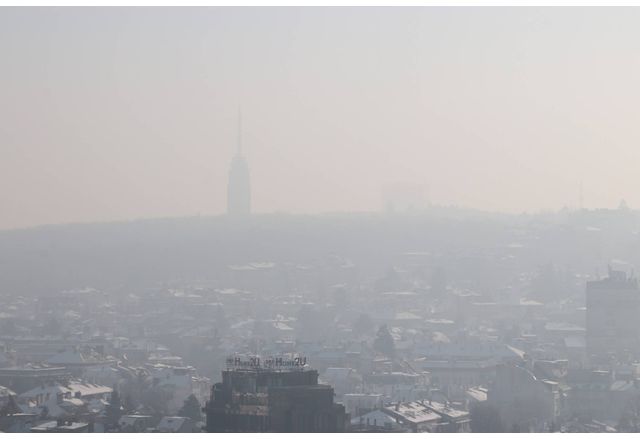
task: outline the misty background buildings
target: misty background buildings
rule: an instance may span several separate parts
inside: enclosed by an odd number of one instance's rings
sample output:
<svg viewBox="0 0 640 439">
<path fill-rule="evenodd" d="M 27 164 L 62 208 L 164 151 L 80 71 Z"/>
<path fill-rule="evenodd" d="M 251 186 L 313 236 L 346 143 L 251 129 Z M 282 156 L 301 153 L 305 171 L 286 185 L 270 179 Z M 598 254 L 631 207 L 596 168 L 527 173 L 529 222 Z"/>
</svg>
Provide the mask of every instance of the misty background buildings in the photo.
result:
<svg viewBox="0 0 640 439">
<path fill-rule="evenodd" d="M 5 390 L 0 406 L 16 413 L 2 417 L 5 431 L 36 428 L 124 431 L 188 431 L 203 428 L 213 431 L 548 431 L 635 431 L 638 395 L 638 333 L 634 323 L 640 295 L 632 267 L 640 262 L 639 213 L 630 209 L 561 211 L 551 215 L 503 215 L 432 206 L 423 212 L 307 216 L 285 215 L 230 215 L 83 225 L 54 226 L 0 233 L 2 303 L 0 384 Z M 297 370 L 245 369 L 246 384 L 224 384 L 223 373 L 232 358 L 306 357 L 305 371 L 316 371 L 319 379 L 280 390 L 251 385 L 253 377 L 292 373 Z M 330 395 L 318 406 L 313 392 Z M 116 392 L 121 403 L 117 411 L 110 402 Z M 294 417 L 287 408 L 295 400 L 299 409 Z M 220 409 L 232 401 L 232 412 Z"/>
</svg>

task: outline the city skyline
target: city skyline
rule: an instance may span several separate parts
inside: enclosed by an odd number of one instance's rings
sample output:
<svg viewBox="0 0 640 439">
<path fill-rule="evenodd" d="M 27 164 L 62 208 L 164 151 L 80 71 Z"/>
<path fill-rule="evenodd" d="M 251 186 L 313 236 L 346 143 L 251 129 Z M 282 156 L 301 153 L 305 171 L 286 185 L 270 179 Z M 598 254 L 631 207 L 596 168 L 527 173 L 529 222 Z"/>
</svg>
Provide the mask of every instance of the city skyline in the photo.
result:
<svg viewBox="0 0 640 439">
<path fill-rule="evenodd" d="M 548 433 L 640 433 L 640 278 L 640 147 L 640 129 L 635 117 L 640 95 L 640 8 L 507 7 L 439 7 L 419 1 L 406 7 L 63 7 L 0 8 L 0 392 L 0 433 L 132 433 L 295 434 Z"/>
</svg>

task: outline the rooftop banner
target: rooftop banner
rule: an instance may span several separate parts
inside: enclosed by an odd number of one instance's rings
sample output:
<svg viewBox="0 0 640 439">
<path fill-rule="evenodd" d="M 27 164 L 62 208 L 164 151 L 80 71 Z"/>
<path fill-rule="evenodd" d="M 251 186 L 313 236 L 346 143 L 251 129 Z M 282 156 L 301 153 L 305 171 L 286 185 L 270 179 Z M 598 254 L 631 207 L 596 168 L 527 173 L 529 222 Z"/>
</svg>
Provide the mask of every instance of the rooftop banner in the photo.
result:
<svg viewBox="0 0 640 439">
<path fill-rule="evenodd" d="M 227 357 L 226 364 L 227 369 L 234 370 L 248 369 L 257 370 L 261 370 L 265 369 L 274 370 L 299 369 L 307 365 L 307 356 L 303 357 L 297 356 L 293 357 L 271 356 L 263 358 L 259 356 L 233 356 L 231 357 Z"/>
</svg>

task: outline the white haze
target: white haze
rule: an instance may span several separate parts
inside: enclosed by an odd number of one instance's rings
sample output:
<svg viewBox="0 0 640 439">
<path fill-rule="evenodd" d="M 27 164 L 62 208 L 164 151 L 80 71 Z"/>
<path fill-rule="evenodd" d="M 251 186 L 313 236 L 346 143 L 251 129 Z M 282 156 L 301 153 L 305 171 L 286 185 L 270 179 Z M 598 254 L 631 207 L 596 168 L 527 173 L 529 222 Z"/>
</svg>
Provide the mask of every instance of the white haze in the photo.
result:
<svg viewBox="0 0 640 439">
<path fill-rule="evenodd" d="M 515 212 L 578 206 L 582 181 L 584 206 L 616 207 L 623 197 L 632 208 L 640 203 L 638 103 L 640 99 L 640 10 L 620 8 L 165 8 L 112 9 L 92 8 L 3 8 L 0 12 L 0 203 L 0 228 L 24 227 L 38 224 L 220 214 L 225 210 L 228 166 L 235 149 L 238 106 L 243 107 L 245 150 L 251 170 L 254 212 L 287 211 L 297 213 L 381 210 L 386 194 L 405 188 L 434 204 L 453 204 L 487 210 Z"/>
</svg>

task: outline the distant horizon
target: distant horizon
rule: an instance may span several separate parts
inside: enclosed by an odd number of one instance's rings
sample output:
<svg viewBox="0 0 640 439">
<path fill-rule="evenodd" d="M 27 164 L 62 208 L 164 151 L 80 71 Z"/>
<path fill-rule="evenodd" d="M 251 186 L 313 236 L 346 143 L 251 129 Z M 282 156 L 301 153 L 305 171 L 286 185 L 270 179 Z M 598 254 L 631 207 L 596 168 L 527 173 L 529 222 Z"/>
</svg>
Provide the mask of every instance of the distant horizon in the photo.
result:
<svg viewBox="0 0 640 439">
<path fill-rule="evenodd" d="M 405 217 L 415 217 L 431 213 L 437 210 L 445 210 L 457 211 L 471 215 L 475 214 L 480 215 L 507 217 L 540 216 L 561 214 L 566 212 L 571 213 L 605 211 L 621 211 L 620 207 L 612 208 L 607 207 L 577 208 L 570 208 L 566 206 L 559 209 L 542 209 L 535 211 L 512 212 L 504 211 L 492 211 L 456 205 L 430 205 L 426 208 L 390 212 L 383 210 L 359 211 L 333 211 L 310 213 L 289 212 L 285 211 L 263 212 L 255 212 L 240 218 L 231 216 L 227 213 L 215 214 L 197 214 L 189 215 L 145 217 L 103 220 L 99 221 L 84 221 L 56 223 L 45 223 L 13 228 L 0 228 L 0 233 L 16 231 L 26 231 L 36 229 L 47 228 L 130 223 L 150 221 L 176 220 L 202 218 L 207 219 L 226 219 L 233 223 L 241 223 L 260 218 L 282 216 L 315 218 L 365 215 L 370 216 Z M 636 213 L 640 210 L 627 207 L 627 211 Z"/>
</svg>

